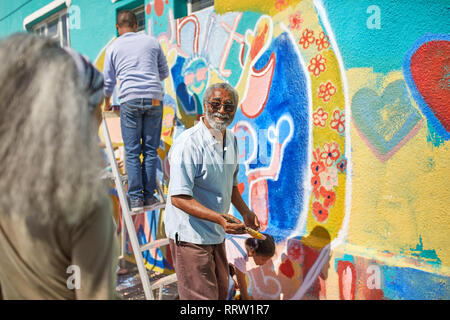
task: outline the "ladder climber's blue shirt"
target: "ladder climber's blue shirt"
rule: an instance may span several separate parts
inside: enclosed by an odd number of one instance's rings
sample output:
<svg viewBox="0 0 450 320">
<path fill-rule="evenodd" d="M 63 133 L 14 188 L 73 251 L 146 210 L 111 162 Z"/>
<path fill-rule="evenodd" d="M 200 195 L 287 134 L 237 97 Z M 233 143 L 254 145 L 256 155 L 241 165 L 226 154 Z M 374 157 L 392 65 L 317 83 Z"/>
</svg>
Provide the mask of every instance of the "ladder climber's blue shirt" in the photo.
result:
<svg viewBox="0 0 450 320">
<path fill-rule="evenodd" d="M 223 242 L 225 238 L 225 231 L 220 225 L 210 221 L 197 218 L 172 205 L 170 196 L 177 195 L 189 195 L 206 207 L 219 213 L 228 213 L 230 208 L 232 190 L 238 183 L 237 177 L 238 171 L 238 152 L 237 141 L 231 129 L 226 131 L 226 140 L 225 149 L 213 136 L 201 119 L 195 126 L 183 132 L 175 141 L 169 152 L 170 176 L 168 195 L 164 217 L 166 235 L 170 238 L 176 240 L 174 235 L 178 233 L 178 240 L 198 244 L 218 244 Z"/>
<path fill-rule="evenodd" d="M 151 36 L 140 33 L 129 32 L 124 34 L 114 41 L 107 49 L 105 54 L 103 74 L 104 76 L 104 93 L 106 97 L 111 97 L 118 78 L 119 82 L 119 98 L 121 103 L 131 100 L 144 98 L 155 99 L 162 101 L 164 96 L 164 90 L 161 81 L 169 76 L 169 70 L 165 56 L 157 39 Z"/>
</svg>

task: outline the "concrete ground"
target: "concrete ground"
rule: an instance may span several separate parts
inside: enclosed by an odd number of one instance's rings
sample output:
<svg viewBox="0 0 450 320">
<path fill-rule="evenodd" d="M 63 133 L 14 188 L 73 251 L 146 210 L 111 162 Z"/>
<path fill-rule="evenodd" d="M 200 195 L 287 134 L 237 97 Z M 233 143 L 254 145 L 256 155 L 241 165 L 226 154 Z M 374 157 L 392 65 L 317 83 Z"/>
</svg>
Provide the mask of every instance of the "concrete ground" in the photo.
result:
<svg viewBox="0 0 450 320">
<path fill-rule="evenodd" d="M 116 291 L 120 293 L 120 294 L 124 300 L 145 300 L 145 297 L 139 273 L 136 265 L 132 263 L 125 260 L 122 260 L 120 264 L 122 268 L 117 275 L 117 284 Z M 178 299 L 177 283 L 176 282 L 169 285 L 163 287 L 161 300 L 173 300 Z M 159 275 L 154 272 L 147 270 L 151 282 L 158 280 L 160 278 L 166 275 Z M 157 294 L 158 295 L 157 291 L 153 291 L 157 300 L 158 299 Z"/>
</svg>

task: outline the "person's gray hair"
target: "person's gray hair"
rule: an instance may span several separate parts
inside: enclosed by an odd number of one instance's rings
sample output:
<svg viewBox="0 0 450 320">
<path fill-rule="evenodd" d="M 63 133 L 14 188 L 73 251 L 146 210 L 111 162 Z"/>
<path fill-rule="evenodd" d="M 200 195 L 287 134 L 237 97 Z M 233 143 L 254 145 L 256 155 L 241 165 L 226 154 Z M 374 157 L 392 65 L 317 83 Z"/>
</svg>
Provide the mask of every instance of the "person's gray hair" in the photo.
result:
<svg viewBox="0 0 450 320">
<path fill-rule="evenodd" d="M 73 59 L 55 41 L 32 34 L 19 33 L 2 40 L 0 46 L 0 122 L 0 215 L 21 216 L 37 220 L 43 224 L 52 219 L 58 219 L 70 224 L 93 212 L 108 195 L 106 185 L 98 178 L 105 163 L 99 145 L 95 120 L 88 107 L 88 97 L 78 79 L 77 70 Z"/>
<path fill-rule="evenodd" d="M 209 99 L 214 89 L 222 89 L 226 90 L 232 94 L 234 98 L 234 104 L 236 108 L 239 102 L 239 95 L 237 91 L 234 87 L 227 83 L 217 83 L 208 87 L 205 91 L 205 92 L 203 96 L 203 105 L 205 105 Z"/>
</svg>

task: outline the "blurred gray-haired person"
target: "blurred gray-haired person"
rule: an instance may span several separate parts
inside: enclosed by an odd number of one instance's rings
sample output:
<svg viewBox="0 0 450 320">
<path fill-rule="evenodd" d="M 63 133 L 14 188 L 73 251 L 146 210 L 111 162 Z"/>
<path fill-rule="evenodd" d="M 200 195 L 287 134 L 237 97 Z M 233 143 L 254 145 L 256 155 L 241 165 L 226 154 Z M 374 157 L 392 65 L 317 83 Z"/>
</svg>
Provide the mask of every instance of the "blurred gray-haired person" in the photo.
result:
<svg viewBox="0 0 450 320">
<path fill-rule="evenodd" d="M 97 138 L 98 122 L 96 116 L 102 100 L 102 75 L 84 58 L 73 52 L 69 53 L 52 40 L 21 32 L 4 39 L 0 43 L 0 131 L 0 224 L 0 296 L 4 299 L 115 299 L 117 257 L 119 253 L 111 202 L 107 187 L 99 177 L 104 165 L 104 161 Z"/>
</svg>

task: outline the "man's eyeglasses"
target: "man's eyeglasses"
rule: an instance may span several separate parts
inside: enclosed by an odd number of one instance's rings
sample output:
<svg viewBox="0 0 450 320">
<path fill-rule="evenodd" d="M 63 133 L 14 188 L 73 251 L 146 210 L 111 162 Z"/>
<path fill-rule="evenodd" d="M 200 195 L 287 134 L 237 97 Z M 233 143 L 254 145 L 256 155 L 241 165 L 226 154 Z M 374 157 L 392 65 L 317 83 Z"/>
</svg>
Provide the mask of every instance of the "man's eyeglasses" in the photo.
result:
<svg viewBox="0 0 450 320">
<path fill-rule="evenodd" d="M 225 104 L 215 101 L 208 101 L 209 106 L 210 105 L 214 112 L 215 112 L 219 111 L 222 105 L 223 105 L 225 111 L 228 112 L 233 112 L 235 108 L 234 104 L 226 103 Z"/>
</svg>

